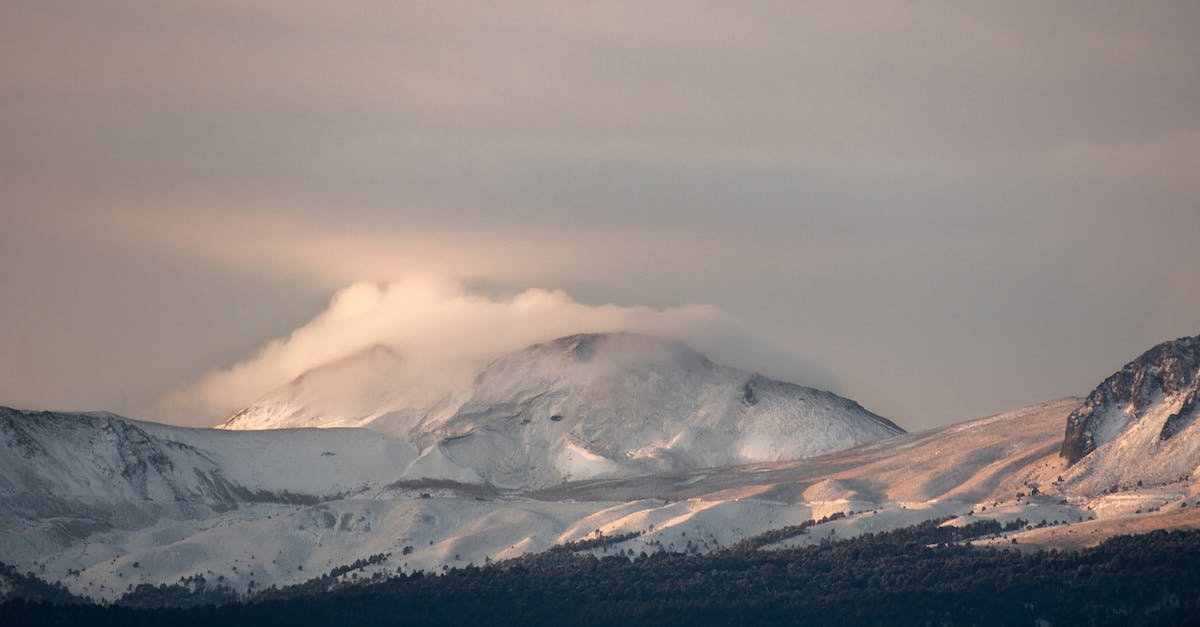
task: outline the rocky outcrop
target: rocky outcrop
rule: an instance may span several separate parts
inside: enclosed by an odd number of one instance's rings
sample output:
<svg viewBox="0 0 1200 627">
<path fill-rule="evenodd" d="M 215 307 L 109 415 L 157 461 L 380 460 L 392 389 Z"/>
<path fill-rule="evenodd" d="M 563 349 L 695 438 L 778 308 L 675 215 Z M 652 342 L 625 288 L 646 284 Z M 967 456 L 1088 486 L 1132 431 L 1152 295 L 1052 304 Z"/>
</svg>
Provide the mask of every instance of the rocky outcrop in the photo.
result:
<svg viewBox="0 0 1200 627">
<path fill-rule="evenodd" d="M 1195 421 L 1197 392 L 1200 387 L 1200 335 L 1165 342 L 1154 347 L 1108 378 L 1089 395 L 1083 404 L 1068 417 L 1061 454 L 1071 466 L 1105 444 L 1115 439 L 1132 424 L 1137 423 L 1151 409 L 1166 403 L 1173 407 L 1157 434 L 1160 441 L 1170 440 Z"/>
</svg>

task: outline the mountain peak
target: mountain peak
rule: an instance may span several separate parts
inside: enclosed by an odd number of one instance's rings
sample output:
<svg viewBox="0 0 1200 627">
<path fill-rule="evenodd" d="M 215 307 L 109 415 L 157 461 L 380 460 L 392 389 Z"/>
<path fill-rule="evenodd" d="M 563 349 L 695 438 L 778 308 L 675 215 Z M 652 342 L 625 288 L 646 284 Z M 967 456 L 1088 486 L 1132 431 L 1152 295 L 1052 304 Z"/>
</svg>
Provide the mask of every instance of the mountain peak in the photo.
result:
<svg viewBox="0 0 1200 627">
<path fill-rule="evenodd" d="M 349 369 L 356 369 L 384 367 L 400 363 L 402 359 L 401 355 L 393 348 L 381 343 L 376 343 L 310 369 L 297 376 L 290 384 L 298 384 L 308 379 L 325 376 Z"/>
<path fill-rule="evenodd" d="M 682 342 L 651 335 L 622 331 L 617 332 L 583 333 L 566 336 L 529 346 L 517 353 L 530 356 L 542 356 L 559 355 L 581 363 L 591 362 L 600 355 L 625 361 L 661 361 L 707 363 L 707 358 Z"/>
<path fill-rule="evenodd" d="M 356 426 L 374 417 L 381 406 L 404 401 L 409 392 L 401 383 L 401 369 L 405 361 L 396 350 L 384 344 L 374 344 L 303 372 L 285 385 L 261 397 L 251 405 L 239 411 L 217 426 L 218 429 L 236 430 L 320 426 Z"/>
</svg>

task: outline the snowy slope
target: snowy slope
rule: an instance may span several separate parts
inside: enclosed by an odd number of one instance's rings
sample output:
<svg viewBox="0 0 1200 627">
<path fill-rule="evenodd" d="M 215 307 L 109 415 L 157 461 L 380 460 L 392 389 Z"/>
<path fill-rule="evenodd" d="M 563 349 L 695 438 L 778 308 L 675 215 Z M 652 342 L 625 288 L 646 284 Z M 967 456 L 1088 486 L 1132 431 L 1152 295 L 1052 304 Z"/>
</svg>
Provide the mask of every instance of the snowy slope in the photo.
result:
<svg viewBox="0 0 1200 627">
<path fill-rule="evenodd" d="M 474 475 L 496 485 L 515 488 L 550 485 L 568 480 L 799 458 L 840 449 L 902 433 L 899 427 L 834 394 L 777 381 L 717 364 L 681 344 L 641 335 L 620 333 L 570 336 L 521 350 L 497 359 L 480 372 L 469 389 L 426 406 L 404 406 L 413 395 L 394 367 L 397 357 L 382 347 L 312 371 L 223 423 L 223 429 L 263 429 L 296 426 L 365 426 L 415 442 L 424 453 L 409 475 L 445 476 L 448 472 L 465 481 Z"/>
<path fill-rule="evenodd" d="M 136 511 L 126 505 L 152 503 L 158 510 L 153 515 L 195 515 L 198 507 L 220 512 L 253 502 L 308 503 L 362 491 L 371 486 L 396 479 L 418 453 L 412 445 L 368 430 L 290 430 L 267 433 L 232 433 L 201 429 L 188 429 L 135 421 L 106 413 L 29 412 L 0 407 L 0 516 L 13 520 L 85 512 L 102 520 Z"/>
<path fill-rule="evenodd" d="M 218 428 L 229 430 L 250 430 L 319 427 L 360 427 L 390 414 L 413 415 L 427 411 L 428 399 L 406 368 L 403 359 L 390 347 L 375 345 L 306 372 L 284 386 L 269 393 L 223 422 Z"/>
</svg>

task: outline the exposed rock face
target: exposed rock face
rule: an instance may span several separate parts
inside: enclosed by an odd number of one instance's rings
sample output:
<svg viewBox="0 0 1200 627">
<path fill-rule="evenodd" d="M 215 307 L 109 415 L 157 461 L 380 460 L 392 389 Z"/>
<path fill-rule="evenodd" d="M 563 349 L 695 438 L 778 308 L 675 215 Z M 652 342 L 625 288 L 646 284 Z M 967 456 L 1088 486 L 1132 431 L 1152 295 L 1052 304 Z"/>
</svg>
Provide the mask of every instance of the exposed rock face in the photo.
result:
<svg viewBox="0 0 1200 627">
<path fill-rule="evenodd" d="M 1200 335 L 1165 342 L 1154 347 L 1108 378 L 1088 396 L 1084 403 L 1068 417 L 1061 455 L 1072 465 L 1102 446 L 1117 439 L 1132 425 L 1137 423 L 1153 410 L 1165 407 L 1166 416 L 1157 432 L 1158 441 L 1167 441 L 1179 434 L 1195 421 L 1197 414 L 1197 391 L 1200 386 Z"/>
</svg>

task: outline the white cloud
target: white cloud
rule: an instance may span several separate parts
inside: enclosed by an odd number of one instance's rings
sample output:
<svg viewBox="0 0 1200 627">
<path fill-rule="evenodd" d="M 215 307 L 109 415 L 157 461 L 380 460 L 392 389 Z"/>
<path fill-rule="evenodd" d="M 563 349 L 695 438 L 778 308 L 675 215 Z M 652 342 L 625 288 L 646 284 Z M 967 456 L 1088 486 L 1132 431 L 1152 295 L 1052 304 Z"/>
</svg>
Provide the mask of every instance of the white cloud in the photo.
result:
<svg viewBox="0 0 1200 627">
<path fill-rule="evenodd" d="M 359 282 L 337 292 L 327 309 L 286 337 L 273 340 L 247 361 L 212 372 L 168 399 L 174 410 L 173 420 L 210 424 L 310 369 L 380 343 L 396 349 L 405 361 L 407 373 L 418 378 L 431 395 L 463 385 L 487 359 L 529 344 L 579 332 L 633 331 L 682 340 L 705 352 L 714 350 L 728 355 L 734 361 L 743 361 L 736 353 L 762 346 L 725 314 L 713 306 L 695 305 L 657 309 L 640 306 L 582 304 L 560 290 L 529 289 L 508 297 L 494 297 L 471 292 L 456 282 L 429 278 L 417 278 L 385 284 Z M 181 419 L 180 408 L 188 408 L 192 415 Z"/>
</svg>

